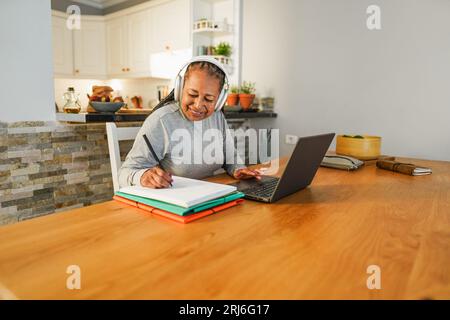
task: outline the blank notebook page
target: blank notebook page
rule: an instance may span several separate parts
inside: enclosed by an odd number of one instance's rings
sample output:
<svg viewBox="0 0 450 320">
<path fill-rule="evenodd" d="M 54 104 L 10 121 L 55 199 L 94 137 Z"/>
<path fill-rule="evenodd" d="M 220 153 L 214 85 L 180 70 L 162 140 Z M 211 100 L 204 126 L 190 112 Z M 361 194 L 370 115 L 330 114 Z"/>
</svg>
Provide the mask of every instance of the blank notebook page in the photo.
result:
<svg viewBox="0 0 450 320">
<path fill-rule="evenodd" d="M 125 187 L 118 191 L 128 194 L 173 204 L 186 208 L 188 208 L 207 201 L 224 196 L 236 191 L 236 187 L 227 185 L 208 182 L 204 181 L 185 178 L 181 177 L 173 176 L 173 186 L 165 189 L 154 189 L 136 186 Z"/>
</svg>

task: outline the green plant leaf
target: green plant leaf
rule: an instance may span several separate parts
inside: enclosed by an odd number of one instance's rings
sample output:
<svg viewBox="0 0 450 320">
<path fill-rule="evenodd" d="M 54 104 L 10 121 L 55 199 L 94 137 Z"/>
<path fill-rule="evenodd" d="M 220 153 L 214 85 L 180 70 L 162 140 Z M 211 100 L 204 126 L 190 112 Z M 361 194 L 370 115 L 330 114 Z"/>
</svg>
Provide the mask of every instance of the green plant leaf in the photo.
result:
<svg viewBox="0 0 450 320">
<path fill-rule="evenodd" d="M 253 94 L 255 91 L 255 83 L 244 81 L 240 88 L 240 92 L 244 94 Z"/>
<path fill-rule="evenodd" d="M 232 48 L 230 44 L 226 42 L 220 42 L 215 48 L 215 53 L 218 55 L 227 56 L 225 57 L 230 57 L 232 52 Z"/>
<path fill-rule="evenodd" d="M 240 92 L 240 90 L 238 86 L 231 86 L 230 91 L 231 93 L 235 94 L 239 94 Z"/>
</svg>

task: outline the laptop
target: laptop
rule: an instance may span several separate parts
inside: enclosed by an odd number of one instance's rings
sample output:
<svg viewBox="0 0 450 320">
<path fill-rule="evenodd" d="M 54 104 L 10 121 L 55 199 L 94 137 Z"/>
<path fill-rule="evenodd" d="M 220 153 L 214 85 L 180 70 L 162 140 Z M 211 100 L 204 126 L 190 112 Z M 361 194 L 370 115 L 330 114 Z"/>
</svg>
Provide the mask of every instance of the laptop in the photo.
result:
<svg viewBox="0 0 450 320">
<path fill-rule="evenodd" d="M 267 176 L 262 176 L 260 181 L 254 179 L 250 180 L 242 180 L 232 185 L 236 186 L 239 191 L 245 194 L 245 198 L 252 200 L 270 203 L 274 202 L 282 198 L 305 188 L 310 185 L 335 135 L 334 133 L 330 133 L 316 136 L 304 137 L 299 139 L 282 175 L 280 178 Z"/>
</svg>

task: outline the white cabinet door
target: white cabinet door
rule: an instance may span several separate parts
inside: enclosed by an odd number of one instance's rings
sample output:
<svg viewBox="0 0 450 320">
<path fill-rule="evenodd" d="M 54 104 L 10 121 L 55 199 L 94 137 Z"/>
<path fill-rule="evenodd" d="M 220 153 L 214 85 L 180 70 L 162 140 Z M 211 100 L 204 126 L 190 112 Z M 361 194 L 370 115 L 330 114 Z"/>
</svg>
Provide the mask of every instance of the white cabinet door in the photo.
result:
<svg viewBox="0 0 450 320">
<path fill-rule="evenodd" d="M 73 50 L 72 35 L 72 31 L 66 27 L 66 19 L 58 17 L 53 16 L 52 19 L 53 52 L 54 68 L 54 74 L 57 76 L 73 76 Z"/>
<path fill-rule="evenodd" d="M 107 70 L 109 75 L 121 77 L 131 77 L 150 76 L 150 55 L 149 48 L 151 39 L 150 9 L 111 20 L 106 22 L 107 54 L 107 62 L 108 66 Z"/>
<path fill-rule="evenodd" d="M 121 17 L 106 22 L 106 33 L 107 61 L 107 71 L 109 75 L 121 75 L 125 74 L 126 70 L 127 56 L 127 30 L 126 17 Z"/>
<path fill-rule="evenodd" d="M 76 76 L 85 77 L 85 76 L 101 78 L 106 78 L 106 40 L 105 25 L 103 21 L 85 21 L 81 20 L 81 30 L 74 30 L 74 71 Z"/>
<path fill-rule="evenodd" d="M 152 53 L 190 48 L 191 46 L 191 21 L 190 17 L 191 13 L 189 0 L 175 0 L 156 6 L 151 9 L 152 41 L 151 48 Z"/>
<path fill-rule="evenodd" d="M 150 29 L 151 31 L 150 20 L 150 11 L 148 10 L 141 12 L 126 16 L 128 28 L 127 27 L 128 33 L 127 41 L 128 55 L 127 53 L 128 61 L 126 67 L 127 73 L 134 75 L 148 76 L 150 71 L 150 57 L 149 46 L 151 38 Z"/>
</svg>

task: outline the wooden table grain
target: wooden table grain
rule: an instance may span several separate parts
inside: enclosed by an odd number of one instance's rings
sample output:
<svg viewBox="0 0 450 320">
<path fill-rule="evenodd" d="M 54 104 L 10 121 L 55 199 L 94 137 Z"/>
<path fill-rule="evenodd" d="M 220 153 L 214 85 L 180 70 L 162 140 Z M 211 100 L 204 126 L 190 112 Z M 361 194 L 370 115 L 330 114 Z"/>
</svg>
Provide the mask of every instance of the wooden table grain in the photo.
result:
<svg viewBox="0 0 450 320">
<path fill-rule="evenodd" d="M 265 204 L 247 201 L 242 205 L 186 225 L 177 224 L 114 201 L 22 222 L 15 225 L 0 227 L 0 297 L 24 299 L 450 299 L 450 162 L 423 161 L 411 159 L 401 159 L 434 168 L 431 176 L 411 177 L 378 169 L 372 164 L 356 172 L 320 168 L 311 186 L 274 204 Z M 66 288 L 67 268 L 72 265 L 79 266 L 81 273 L 81 290 L 70 290 Z M 368 266 L 377 265 L 381 271 L 381 290 L 368 290 Z M 230 182 L 223 176 L 212 179 L 221 182 Z"/>
</svg>

